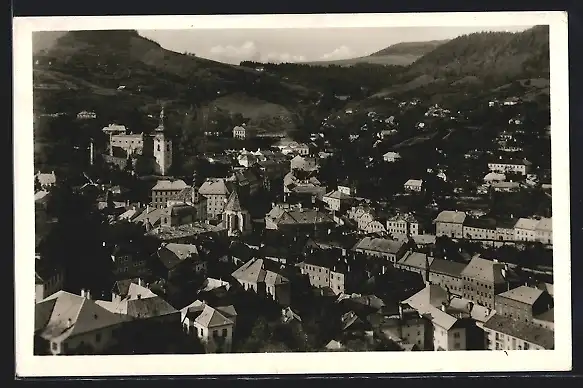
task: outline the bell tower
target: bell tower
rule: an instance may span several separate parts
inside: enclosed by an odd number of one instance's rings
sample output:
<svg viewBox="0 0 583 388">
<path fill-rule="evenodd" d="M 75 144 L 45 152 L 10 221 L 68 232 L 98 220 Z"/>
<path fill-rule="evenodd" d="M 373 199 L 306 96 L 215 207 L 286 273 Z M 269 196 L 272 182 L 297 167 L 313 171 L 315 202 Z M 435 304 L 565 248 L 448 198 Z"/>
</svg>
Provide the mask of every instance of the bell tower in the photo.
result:
<svg viewBox="0 0 583 388">
<path fill-rule="evenodd" d="M 162 176 L 167 175 L 169 169 L 172 164 L 173 152 L 173 146 L 171 138 L 165 133 L 164 120 L 165 122 L 164 108 L 162 107 L 160 114 L 160 121 L 158 126 L 155 130 L 153 147 L 154 147 L 153 153 L 155 160 L 155 171 Z"/>
</svg>

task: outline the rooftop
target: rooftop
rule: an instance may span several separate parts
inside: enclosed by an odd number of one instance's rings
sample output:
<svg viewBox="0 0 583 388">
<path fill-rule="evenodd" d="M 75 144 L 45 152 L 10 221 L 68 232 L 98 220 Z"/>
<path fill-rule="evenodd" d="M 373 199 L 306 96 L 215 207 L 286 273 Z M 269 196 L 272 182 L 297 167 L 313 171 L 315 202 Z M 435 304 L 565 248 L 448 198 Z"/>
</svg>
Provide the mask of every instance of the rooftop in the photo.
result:
<svg viewBox="0 0 583 388">
<path fill-rule="evenodd" d="M 465 269 L 465 264 L 460 263 L 448 260 L 434 258 L 430 265 L 430 271 L 434 273 L 442 274 L 447 275 L 458 278 L 461 278 L 462 271 Z"/>
<path fill-rule="evenodd" d="M 539 220 L 528 218 L 519 218 L 515 226 L 516 229 L 521 229 L 530 230 L 534 231 L 537 227 Z"/>
<path fill-rule="evenodd" d="M 498 295 L 498 296 L 524 303 L 532 306 L 536 301 L 542 295 L 544 291 L 537 288 L 529 287 L 523 285 L 502 293 Z"/>
<path fill-rule="evenodd" d="M 338 190 L 336 190 L 329 193 L 328 193 L 324 196 L 325 198 L 338 199 L 342 200 L 343 199 L 350 199 L 351 197 L 351 196 L 342 192 Z"/>
<path fill-rule="evenodd" d="M 451 223 L 462 224 L 465 220 L 466 216 L 466 212 L 445 210 L 441 212 L 440 212 L 434 222 Z"/>
<path fill-rule="evenodd" d="M 432 263 L 434 259 L 433 257 L 430 257 L 423 253 L 417 252 L 409 252 L 397 262 L 400 264 L 415 268 L 426 269 L 428 265 L 431 268 Z"/>
<path fill-rule="evenodd" d="M 505 283 L 505 280 L 502 271 L 505 265 L 490 260 L 484 259 L 478 256 L 474 256 L 462 272 L 462 276 L 469 277 L 478 280 L 484 281 L 495 284 Z"/>
<path fill-rule="evenodd" d="M 151 189 L 154 190 L 165 190 L 180 191 L 188 187 L 186 183 L 182 180 L 177 180 L 173 181 L 167 180 L 159 180 L 156 185 Z"/>
<path fill-rule="evenodd" d="M 113 313 L 101 307 L 94 301 L 81 296 L 62 291 L 58 292 L 46 298 L 38 303 L 35 308 L 35 332 L 38 332 L 42 338 L 49 340 L 61 340 L 119 324 L 125 321 L 124 317 Z"/>
<path fill-rule="evenodd" d="M 484 323 L 484 328 L 508 335 L 530 343 L 535 344 L 549 350 L 554 349 L 554 332 L 550 330 L 531 323 L 505 317 L 495 313 L 490 319 Z"/>
<path fill-rule="evenodd" d="M 230 194 L 231 188 L 227 183 L 225 179 L 221 178 L 208 178 L 202 185 L 199 190 L 200 195 L 222 195 L 226 196 Z"/>
<path fill-rule="evenodd" d="M 353 248 L 353 250 L 359 249 L 379 252 L 396 254 L 404 246 L 404 242 L 402 241 L 379 238 L 365 237 L 356 244 Z"/>
</svg>

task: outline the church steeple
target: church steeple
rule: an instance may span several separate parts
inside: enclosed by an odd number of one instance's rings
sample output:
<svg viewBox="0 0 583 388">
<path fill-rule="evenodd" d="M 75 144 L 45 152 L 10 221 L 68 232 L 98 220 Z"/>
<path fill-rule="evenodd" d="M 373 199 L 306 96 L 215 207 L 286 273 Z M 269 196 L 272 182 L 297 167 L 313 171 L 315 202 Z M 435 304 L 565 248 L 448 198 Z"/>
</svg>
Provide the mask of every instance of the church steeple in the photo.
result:
<svg viewBox="0 0 583 388">
<path fill-rule="evenodd" d="M 162 105 L 159 117 L 159 124 L 157 128 L 156 129 L 157 132 L 163 132 L 165 129 L 164 125 L 165 117 L 164 110 L 164 106 Z"/>
</svg>

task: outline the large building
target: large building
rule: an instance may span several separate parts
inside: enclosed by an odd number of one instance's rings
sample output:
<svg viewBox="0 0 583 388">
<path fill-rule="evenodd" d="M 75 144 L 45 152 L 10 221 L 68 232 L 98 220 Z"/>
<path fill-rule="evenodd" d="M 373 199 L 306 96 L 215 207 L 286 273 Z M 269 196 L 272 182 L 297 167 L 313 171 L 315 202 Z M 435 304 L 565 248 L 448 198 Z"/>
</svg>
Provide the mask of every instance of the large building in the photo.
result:
<svg viewBox="0 0 583 388">
<path fill-rule="evenodd" d="M 153 134 L 146 134 L 142 133 L 136 134 L 129 134 L 124 126 L 111 125 L 102 130 L 110 135 L 110 156 L 113 157 L 117 149 L 123 151 L 121 157 L 133 157 L 140 158 L 149 165 L 151 171 L 162 176 L 167 175 L 172 164 L 173 156 L 173 147 L 172 140 L 166 133 L 164 123 L 165 118 L 163 108 L 160 114 L 160 122 Z"/>
<path fill-rule="evenodd" d="M 444 210 L 446 211 L 441 211 L 434 221 L 436 229 L 436 236 L 445 236 L 453 238 L 463 238 L 464 236 L 463 225 L 466 218 L 466 212 Z"/>
<path fill-rule="evenodd" d="M 120 332 L 122 324 L 126 321 L 126 317 L 111 312 L 97 304 L 84 293 L 80 296 L 63 291 L 58 292 L 37 303 L 35 307 L 35 338 L 38 345 L 38 352 L 42 354 L 65 355 L 84 353 L 97 353 L 106 351 L 117 344 L 120 339 Z"/>
<path fill-rule="evenodd" d="M 469 264 L 465 267 L 461 274 L 463 287 L 463 297 L 473 302 L 490 309 L 495 309 L 495 295 L 507 289 L 508 285 L 506 278 L 506 269 L 504 264 L 476 256 L 471 259 Z"/>
<path fill-rule="evenodd" d="M 207 201 L 207 215 L 209 219 L 216 220 L 221 219 L 225 206 L 230 195 L 233 190 L 232 184 L 223 178 L 208 178 L 201 186 L 198 191 L 200 195 L 204 196 Z"/>
<path fill-rule="evenodd" d="M 238 236 L 250 233 L 252 230 L 251 218 L 249 212 L 241 206 L 237 190 L 233 190 L 225 206 L 222 221 L 227 231 L 228 236 Z"/>
<path fill-rule="evenodd" d="M 531 164 L 530 162 L 525 159 L 516 159 L 499 157 L 501 158 L 492 161 L 488 163 L 488 167 L 491 171 L 505 173 L 510 172 L 520 174 L 525 176 L 528 174 Z"/>
<path fill-rule="evenodd" d="M 257 131 L 255 129 L 247 127 L 246 127 L 244 123 L 242 126 L 235 126 L 233 129 L 233 138 L 243 140 L 252 138 L 256 136 L 257 135 Z"/>
<path fill-rule="evenodd" d="M 167 206 L 169 200 L 171 200 L 189 186 L 182 180 L 177 180 L 173 181 L 167 180 L 159 180 L 155 186 L 151 189 L 152 200 L 151 205 L 155 208 L 163 208 Z"/>
<path fill-rule="evenodd" d="M 377 238 L 365 237 L 358 242 L 353 248 L 353 251 L 365 254 L 368 256 L 382 258 L 389 262 L 394 264 L 406 254 L 407 250 L 405 243 L 403 241 Z"/>
<path fill-rule="evenodd" d="M 237 314 L 233 305 L 222 306 L 214 308 L 198 300 L 181 309 L 181 319 L 184 331 L 189 335 L 194 336 L 199 338 L 203 345 L 206 353 L 227 353 L 231 351 L 233 339 L 233 335 Z"/>
<path fill-rule="evenodd" d="M 554 349 L 554 331 L 530 322 L 523 321 L 504 316 L 496 313 L 489 320 L 484 323 L 484 329 L 486 333 L 486 348 L 490 350 L 550 350 Z"/>
<path fill-rule="evenodd" d="M 544 314 L 553 308 L 553 298 L 547 291 L 536 288 L 522 285 L 499 294 L 495 296 L 495 309 L 497 314 L 521 321 L 525 321 L 532 322 L 535 318 Z"/>
</svg>

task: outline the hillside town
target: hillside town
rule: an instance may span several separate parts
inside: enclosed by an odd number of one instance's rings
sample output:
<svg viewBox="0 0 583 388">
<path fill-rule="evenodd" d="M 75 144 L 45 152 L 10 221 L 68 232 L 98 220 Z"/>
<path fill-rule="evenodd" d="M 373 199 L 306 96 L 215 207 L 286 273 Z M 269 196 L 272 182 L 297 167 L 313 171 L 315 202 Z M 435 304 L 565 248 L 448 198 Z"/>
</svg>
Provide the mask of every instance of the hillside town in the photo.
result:
<svg viewBox="0 0 583 388">
<path fill-rule="evenodd" d="M 355 184 L 347 180 L 332 186 L 321 181 L 320 171 L 330 153 L 316 142 L 306 144 L 283 140 L 271 148 L 230 150 L 222 155 L 207 155 L 210 162 L 227 164 L 227 174 L 200 180 L 195 170 L 188 180 L 167 175 L 175 158 L 172 138 L 165 131 L 165 115 L 162 107 L 157 128 L 151 133 L 131 133 L 123 126 L 112 124 L 102 129 L 108 137 L 108 149 L 99 155 L 91 143 L 86 153 L 92 166 L 101 159 L 135 177 L 150 176 L 148 201 L 132 201 L 132 189 L 85 173 L 85 181 L 72 187 L 75 195 L 91 198 L 90 211 L 101 216 L 108 232 L 100 234 L 99 251 L 92 260 L 79 255 L 75 261 L 96 260 L 106 273 L 72 268 L 51 258 L 50 233 L 39 233 L 45 229 L 57 229 L 62 222 L 51 208 L 64 179 L 53 171 L 39 171 L 35 176 L 35 209 L 37 224 L 35 351 L 39 354 L 106 354 L 388 350 L 393 351 L 515 350 L 554 349 L 552 258 L 552 216 L 500 214 L 466 204 L 440 208 L 434 198 L 422 207 L 417 199 L 426 197 L 428 181 L 412 175 L 397 191 L 391 204 L 360 196 Z M 483 179 L 472 188 L 453 186 L 457 197 L 515 193 L 537 186 L 550 198 L 550 184 L 545 184 L 545 172 L 527 160 L 513 157 L 514 149 L 522 146 L 511 130 L 517 125 L 513 121 L 502 135 L 501 148 L 514 147 L 490 156 Z M 377 162 L 386 165 L 416 162 L 395 151 L 389 151 Z M 429 175 L 436 181 L 449 181 L 446 157 Z M 234 126 L 231 136 L 238 139 L 255 136 L 243 126 Z M 452 114 L 433 106 L 425 116 Z M 93 112 L 79 112 L 79 119 L 92 120 Z M 326 122 L 321 133 L 313 136 L 326 140 Z M 480 149 L 464 155 L 470 161 Z M 394 119 L 377 119 L 391 126 Z"/>
</svg>

